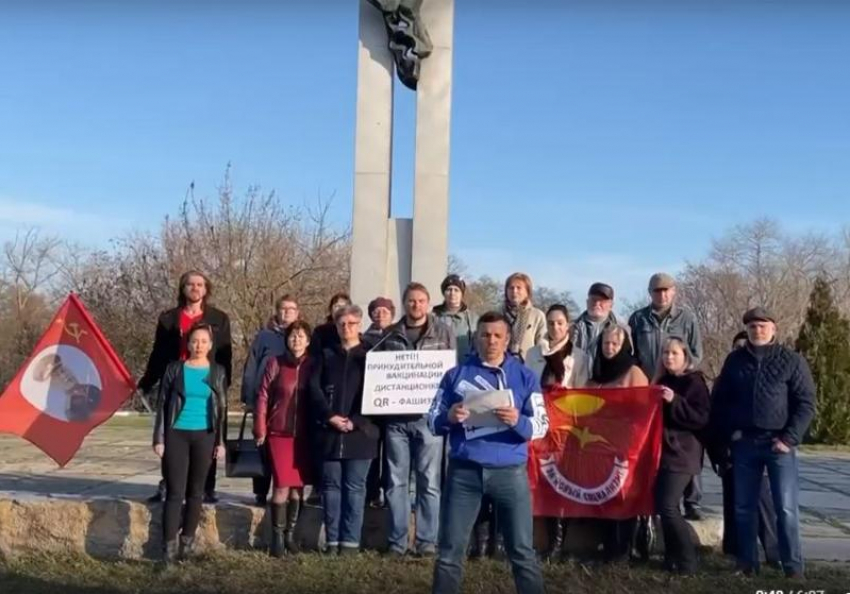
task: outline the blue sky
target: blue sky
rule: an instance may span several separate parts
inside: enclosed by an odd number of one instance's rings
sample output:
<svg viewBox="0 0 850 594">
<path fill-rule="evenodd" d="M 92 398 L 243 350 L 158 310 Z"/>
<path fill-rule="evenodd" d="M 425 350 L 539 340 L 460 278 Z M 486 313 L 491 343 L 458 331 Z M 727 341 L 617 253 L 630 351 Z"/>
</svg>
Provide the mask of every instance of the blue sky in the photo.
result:
<svg viewBox="0 0 850 594">
<path fill-rule="evenodd" d="M 711 0 L 655 2 L 457 0 L 456 14 L 451 187 L 450 250 L 465 260 L 473 273 L 500 276 L 522 268 L 541 283 L 571 290 L 579 297 L 592 280 L 607 280 L 632 299 L 656 269 L 674 270 L 706 253 L 711 241 L 733 225 L 771 215 L 792 231 L 834 231 L 850 219 L 850 2 Z M 33 226 L 95 244 L 130 229 L 155 229 L 166 214 L 175 212 L 192 179 L 198 195 L 212 196 L 229 161 L 237 189 L 255 183 L 296 204 L 334 195 L 332 217 L 347 226 L 351 207 L 356 72 L 357 4 L 354 0 L 209 2 L 1 0 L 0 5 L 0 238 L 9 238 L 17 228 Z M 395 149 L 394 210 L 397 216 L 411 215 L 414 96 L 398 85 Z"/>
</svg>

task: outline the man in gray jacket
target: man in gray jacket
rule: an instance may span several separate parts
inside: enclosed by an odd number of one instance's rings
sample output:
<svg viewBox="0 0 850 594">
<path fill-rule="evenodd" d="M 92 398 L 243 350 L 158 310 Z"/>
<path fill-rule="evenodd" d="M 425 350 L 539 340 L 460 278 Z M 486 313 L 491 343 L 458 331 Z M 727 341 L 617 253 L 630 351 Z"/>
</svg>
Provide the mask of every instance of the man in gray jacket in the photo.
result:
<svg viewBox="0 0 850 594">
<path fill-rule="evenodd" d="M 658 374 L 664 340 L 670 336 L 677 336 L 686 342 L 692 355 L 694 366 L 698 365 L 703 355 L 701 336 L 695 315 L 690 310 L 679 306 L 676 302 L 676 291 L 675 280 L 671 275 L 664 273 L 656 273 L 650 278 L 648 289 L 651 300 L 650 305 L 636 311 L 630 316 L 629 323 L 636 356 L 643 371 L 651 381 Z M 700 506 L 702 492 L 700 475 L 696 475 L 685 489 L 684 500 L 685 514 L 688 519 L 695 520 L 701 519 Z"/>
<path fill-rule="evenodd" d="M 701 336 L 695 315 L 688 309 L 679 306 L 676 302 L 676 287 L 674 278 L 667 273 L 656 273 L 650 278 L 648 290 L 651 300 L 650 305 L 636 311 L 631 315 L 629 322 L 634 346 L 641 368 L 650 380 L 657 375 L 664 340 L 670 336 L 676 336 L 686 341 L 694 360 L 694 365 L 698 365 L 703 355 Z"/>
<path fill-rule="evenodd" d="M 443 439 L 432 434 L 427 423 L 427 415 L 397 415 L 384 417 L 388 476 L 386 498 L 390 513 L 389 542 L 389 555 L 400 556 L 406 554 L 408 546 L 408 529 L 411 507 L 409 487 L 411 467 L 415 474 L 416 492 L 415 503 L 416 529 L 414 554 L 430 557 L 435 555 L 438 534 L 441 488 L 440 484 L 443 447 Z M 388 328 L 383 338 L 372 349 L 378 351 L 453 350 L 457 347 L 453 331 L 429 312 L 430 296 L 425 286 L 416 282 L 408 284 L 403 296 L 405 314 L 399 322 Z"/>
</svg>

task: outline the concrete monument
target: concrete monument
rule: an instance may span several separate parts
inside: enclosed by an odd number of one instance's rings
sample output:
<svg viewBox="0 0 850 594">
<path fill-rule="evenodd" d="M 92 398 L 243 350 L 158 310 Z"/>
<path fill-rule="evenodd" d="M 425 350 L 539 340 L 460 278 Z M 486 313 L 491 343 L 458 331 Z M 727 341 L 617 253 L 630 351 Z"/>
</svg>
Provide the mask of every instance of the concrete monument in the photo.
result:
<svg viewBox="0 0 850 594">
<path fill-rule="evenodd" d="M 425 0 L 416 6 L 430 45 L 430 53 L 418 64 L 414 184 L 414 211 L 412 219 L 391 219 L 391 199 L 394 56 L 389 47 L 385 17 L 370 0 L 360 0 L 354 196 L 350 290 L 353 301 L 363 306 L 378 295 L 390 297 L 399 305 L 403 287 L 412 280 L 423 283 L 430 291 L 434 300 L 439 302 L 439 285 L 446 272 L 448 256 L 448 199 L 454 0 Z"/>
</svg>

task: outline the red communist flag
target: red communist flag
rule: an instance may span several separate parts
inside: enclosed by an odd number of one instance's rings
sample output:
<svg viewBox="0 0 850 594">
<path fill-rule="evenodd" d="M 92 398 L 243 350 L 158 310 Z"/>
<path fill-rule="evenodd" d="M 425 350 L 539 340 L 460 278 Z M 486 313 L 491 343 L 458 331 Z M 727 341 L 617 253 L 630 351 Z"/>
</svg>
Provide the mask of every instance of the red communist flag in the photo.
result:
<svg viewBox="0 0 850 594">
<path fill-rule="evenodd" d="M 661 453 L 662 419 L 660 391 L 655 386 L 646 388 L 553 390 L 544 395 L 551 426 L 545 438 L 532 442 L 530 449 L 529 474 L 535 515 L 553 517 L 589 517 L 623 519 L 653 514 L 653 490 Z"/>
<path fill-rule="evenodd" d="M 40 448 L 61 466 L 65 466 L 74 456 L 86 435 L 99 425 L 109 419 L 134 390 L 133 378 L 77 296 L 70 294 L 37 344 L 32 354 L 0 397 L 0 431 L 21 436 Z"/>
</svg>

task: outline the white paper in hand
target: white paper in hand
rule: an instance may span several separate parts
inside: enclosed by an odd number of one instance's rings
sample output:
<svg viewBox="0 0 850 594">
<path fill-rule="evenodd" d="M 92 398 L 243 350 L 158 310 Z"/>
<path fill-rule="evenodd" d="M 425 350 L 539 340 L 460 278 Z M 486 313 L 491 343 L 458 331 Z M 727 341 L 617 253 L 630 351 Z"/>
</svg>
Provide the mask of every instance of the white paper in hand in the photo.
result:
<svg viewBox="0 0 850 594">
<path fill-rule="evenodd" d="M 470 413 L 463 425 L 468 428 L 505 428 L 508 427 L 497 418 L 493 411 L 498 408 L 509 407 L 513 405 L 513 396 L 511 390 L 473 390 L 465 393 L 463 405 Z"/>
</svg>

